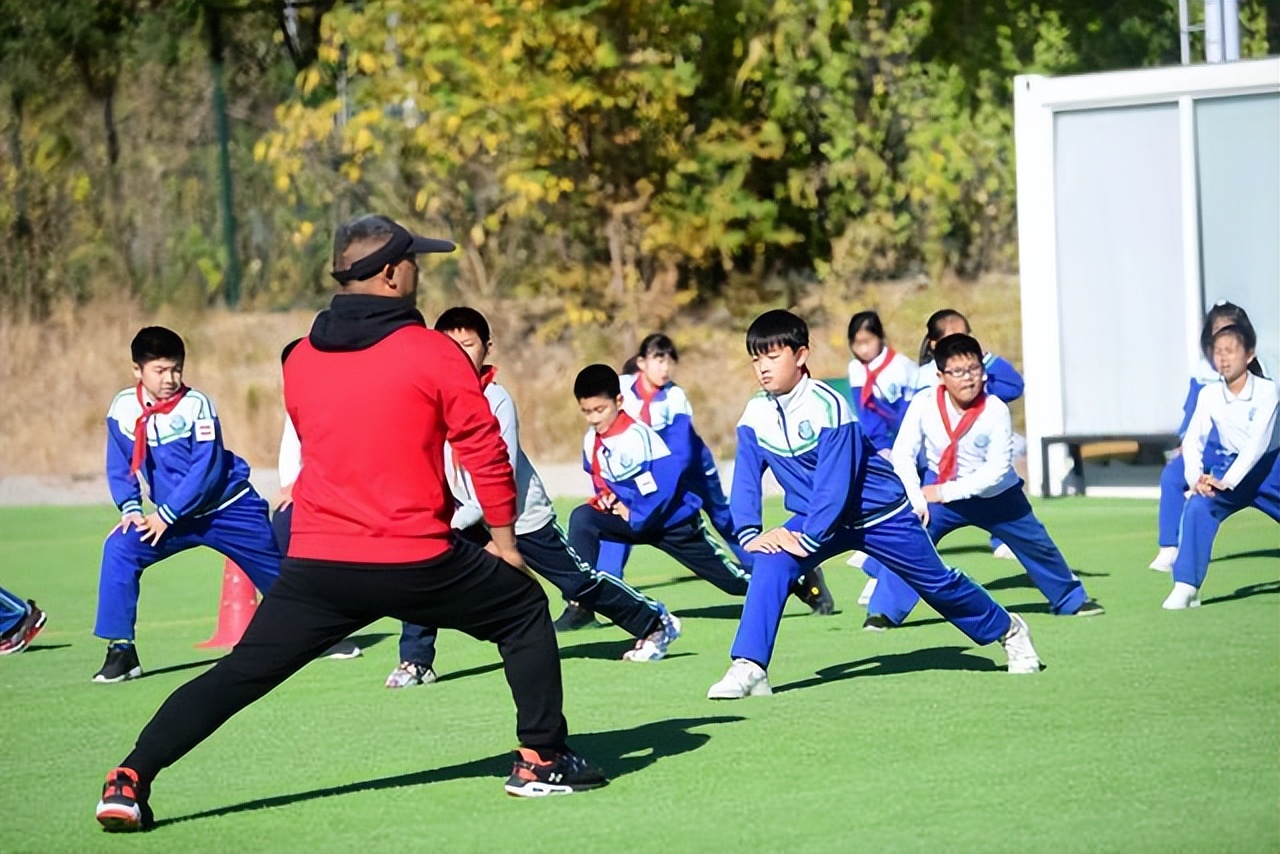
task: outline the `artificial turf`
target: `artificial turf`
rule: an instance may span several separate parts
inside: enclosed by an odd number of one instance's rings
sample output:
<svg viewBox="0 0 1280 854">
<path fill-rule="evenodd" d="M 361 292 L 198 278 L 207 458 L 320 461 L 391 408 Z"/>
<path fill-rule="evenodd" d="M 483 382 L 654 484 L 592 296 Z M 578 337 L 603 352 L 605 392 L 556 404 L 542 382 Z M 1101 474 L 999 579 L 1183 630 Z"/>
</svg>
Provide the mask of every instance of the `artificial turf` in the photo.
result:
<svg viewBox="0 0 1280 854">
<path fill-rule="evenodd" d="M 152 799 L 159 825 L 147 834 L 102 834 L 92 815 L 104 773 L 127 753 L 135 735 L 169 692 L 205 669 L 217 654 L 193 648 L 213 631 L 222 560 L 210 551 L 189 552 L 147 572 L 137 634 L 145 678 L 115 686 L 90 683 L 105 649 L 92 635 L 100 540 L 115 519 L 112 508 L 7 508 L 0 510 L 0 583 L 46 608 L 50 622 L 31 650 L 0 662 L 0 852 L 690 851 L 1273 852 L 1280 848 L 1280 541 L 1275 524 L 1249 510 L 1224 525 L 1198 611 L 1163 612 L 1170 576 L 1145 569 L 1154 551 L 1153 502 L 1063 498 L 1037 504 L 1038 512 L 1107 614 L 1094 619 L 1054 617 L 1016 564 L 991 558 L 982 535 L 968 530 L 948 537 L 943 555 L 985 584 L 998 600 L 1027 617 L 1047 668 L 1037 676 L 1008 676 L 999 647 L 977 648 L 922 604 L 906 627 L 881 634 L 863 632 L 856 598 L 865 578 L 840 560 L 826 565 L 840 613 L 819 618 L 790 603 L 770 673 L 776 696 L 716 703 L 704 694 L 724 670 L 740 604 L 648 549 L 635 550 L 627 577 L 683 617 L 685 635 L 661 664 L 616 661 L 629 643 L 616 627 L 560 635 L 571 744 L 614 778 L 604 790 L 566 798 L 523 800 L 502 793 L 514 739 L 513 706 L 493 648 L 451 631 L 441 635 L 438 684 L 395 692 L 381 686 L 396 661 L 396 624 L 384 620 L 362 631 L 363 659 L 314 663 L 230 722 L 157 780 Z"/>
</svg>

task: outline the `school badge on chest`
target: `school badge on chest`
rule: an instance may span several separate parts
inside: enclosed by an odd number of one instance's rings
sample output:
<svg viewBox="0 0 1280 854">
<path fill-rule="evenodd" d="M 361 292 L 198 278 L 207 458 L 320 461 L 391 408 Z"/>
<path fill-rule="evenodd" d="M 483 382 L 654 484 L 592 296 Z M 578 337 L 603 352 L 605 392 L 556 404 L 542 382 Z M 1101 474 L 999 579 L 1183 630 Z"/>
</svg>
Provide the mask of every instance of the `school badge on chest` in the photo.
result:
<svg viewBox="0 0 1280 854">
<path fill-rule="evenodd" d="M 814 429 L 810 421 L 804 419 L 798 426 L 798 434 L 801 439 L 805 441 L 812 440 L 816 434 Z"/>
</svg>

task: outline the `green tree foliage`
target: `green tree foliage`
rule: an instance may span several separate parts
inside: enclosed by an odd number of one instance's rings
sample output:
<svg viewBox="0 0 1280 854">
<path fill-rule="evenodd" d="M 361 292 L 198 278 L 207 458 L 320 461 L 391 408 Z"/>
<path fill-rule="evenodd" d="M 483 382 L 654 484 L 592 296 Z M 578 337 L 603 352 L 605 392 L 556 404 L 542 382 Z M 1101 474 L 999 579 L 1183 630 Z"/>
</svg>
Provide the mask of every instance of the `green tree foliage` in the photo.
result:
<svg viewBox="0 0 1280 854">
<path fill-rule="evenodd" d="M 664 4 L 641 0 L 372 0 L 310 4 L 302 20 L 270 1 L 239 6 L 218 2 L 227 42 L 239 243 L 248 305 L 277 306 L 315 299 L 326 290 L 328 235 L 336 220 L 374 208 L 453 236 L 462 249 L 436 270 L 467 299 L 525 298 L 543 334 L 607 321 L 629 336 L 694 302 L 720 302 L 744 311 L 811 286 L 843 288 L 864 278 L 1007 269 L 1015 262 L 1011 86 L 1014 74 L 1075 72 L 1176 62 L 1177 0 L 688 0 Z M 204 0 L 74 0 L 45 4 L 0 0 L 0 122 L 7 156 L 0 173 L 0 262 L 7 271 L 0 292 L 7 306 L 39 311 L 61 292 L 83 297 L 130 291 L 151 300 L 217 300 L 228 257 L 220 245 Z M 1275 23 L 1263 0 L 1243 0 L 1245 55 L 1265 54 Z"/>
</svg>

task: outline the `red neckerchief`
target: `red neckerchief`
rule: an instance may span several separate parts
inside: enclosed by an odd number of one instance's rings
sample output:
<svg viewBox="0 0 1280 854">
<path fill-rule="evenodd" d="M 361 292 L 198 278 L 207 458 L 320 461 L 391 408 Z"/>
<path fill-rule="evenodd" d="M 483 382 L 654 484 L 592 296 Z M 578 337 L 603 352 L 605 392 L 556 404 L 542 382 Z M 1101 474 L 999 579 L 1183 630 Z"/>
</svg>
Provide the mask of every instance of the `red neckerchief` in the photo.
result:
<svg viewBox="0 0 1280 854">
<path fill-rule="evenodd" d="M 660 389 L 655 388 L 651 391 L 647 391 L 647 381 L 641 373 L 633 385 L 633 390 L 642 403 L 639 413 L 639 419 L 647 425 L 652 426 L 650 410 L 650 404 L 655 398 Z"/>
<path fill-rule="evenodd" d="M 869 366 L 874 360 L 862 363 L 867 376 L 861 392 L 860 401 L 861 407 L 865 410 L 879 411 L 874 396 L 875 385 L 878 377 L 893 360 L 896 356 L 895 351 L 889 346 L 883 353 L 884 358 L 879 368 L 873 369 Z"/>
<path fill-rule="evenodd" d="M 603 438 L 618 435 L 635 423 L 634 419 L 624 411 L 620 411 L 613 424 L 603 433 L 595 432 L 591 461 L 591 475 L 596 494 L 588 503 L 597 509 L 601 509 L 599 501 L 614 494 L 603 476 L 600 460 L 600 454 L 604 446 Z"/>
<path fill-rule="evenodd" d="M 143 394 L 143 387 L 140 382 L 136 388 L 137 399 L 142 407 L 142 412 L 135 422 L 135 438 L 130 470 L 131 474 L 136 474 L 141 468 L 145 460 L 147 447 L 147 422 L 152 416 L 171 412 L 183 398 L 189 389 L 183 384 L 170 398 L 148 405 Z"/>
<path fill-rule="evenodd" d="M 483 365 L 479 370 L 479 375 L 482 391 L 496 380 L 497 368 L 491 365 Z"/>
<path fill-rule="evenodd" d="M 947 392 L 945 386 L 939 385 L 936 398 L 943 426 L 949 438 L 949 443 L 940 456 L 938 467 L 938 484 L 954 479 L 956 474 L 958 453 L 958 442 L 971 428 L 985 408 L 986 394 L 981 392 L 972 404 L 965 410 L 958 425 L 953 429 L 950 424 L 946 403 Z"/>
</svg>

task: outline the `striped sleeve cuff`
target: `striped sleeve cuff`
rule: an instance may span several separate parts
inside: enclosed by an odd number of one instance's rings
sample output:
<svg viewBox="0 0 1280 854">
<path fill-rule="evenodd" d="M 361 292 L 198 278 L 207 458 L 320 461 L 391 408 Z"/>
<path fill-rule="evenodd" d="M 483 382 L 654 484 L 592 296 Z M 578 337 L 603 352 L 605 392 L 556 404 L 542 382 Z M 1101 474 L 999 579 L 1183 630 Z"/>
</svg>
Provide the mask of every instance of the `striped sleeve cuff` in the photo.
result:
<svg viewBox="0 0 1280 854">
<path fill-rule="evenodd" d="M 119 506 L 119 509 L 122 516 L 128 515 L 132 513 L 142 513 L 142 503 L 138 500 L 135 499 L 127 501 Z"/>
<path fill-rule="evenodd" d="M 799 533 L 797 539 L 801 547 L 809 554 L 813 554 L 821 547 L 821 543 L 803 533 Z"/>
<path fill-rule="evenodd" d="M 745 547 L 753 540 L 761 534 L 761 528 L 757 526 L 749 526 L 738 530 L 736 535 L 740 546 Z"/>
<path fill-rule="evenodd" d="M 157 508 L 157 514 L 169 525 L 176 523 L 177 517 L 171 509 L 166 505 L 159 505 Z"/>
</svg>

